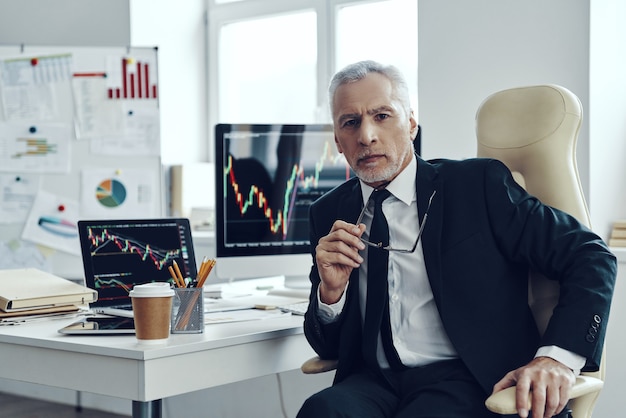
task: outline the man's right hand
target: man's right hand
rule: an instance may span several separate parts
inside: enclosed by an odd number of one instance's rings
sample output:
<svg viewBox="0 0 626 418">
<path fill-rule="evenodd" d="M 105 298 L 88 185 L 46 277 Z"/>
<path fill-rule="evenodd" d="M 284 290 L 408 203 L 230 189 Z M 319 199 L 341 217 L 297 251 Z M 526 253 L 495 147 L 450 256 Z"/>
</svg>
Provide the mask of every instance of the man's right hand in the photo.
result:
<svg viewBox="0 0 626 418">
<path fill-rule="evenodd" d="M 358 251 L 365 248 L 365 244 L 359 239 L 365 230 L 365 224 L 355 225 L 337 219 L 333 225 L 329 234 L 321 238 L 316 248 L 316 263 L 321 280 L 320 287 L 320 296 L 323 303 L 334 304 L 340 299 L 344 291 L 353 268 L 358 268 L 363 261 Z"/>
</svg>

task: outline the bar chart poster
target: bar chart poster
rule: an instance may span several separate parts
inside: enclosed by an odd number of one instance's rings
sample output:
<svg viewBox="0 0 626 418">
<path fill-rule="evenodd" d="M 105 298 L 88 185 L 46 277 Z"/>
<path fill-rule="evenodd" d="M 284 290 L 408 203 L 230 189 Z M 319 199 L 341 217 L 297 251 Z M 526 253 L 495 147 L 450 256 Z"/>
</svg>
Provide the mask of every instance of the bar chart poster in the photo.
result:
<svg viewBox="0 0 626 418">
<path fill-rule="evenodd" d="M 153 53 L 152 56 L 130 55 L 124 56 L 108 57 L 107 62 L 107 97 L 110 99 L 132 99 L 137 100 L 154 99 L 158 99 L 158 78 L 156 57 Z"/>
</svg>

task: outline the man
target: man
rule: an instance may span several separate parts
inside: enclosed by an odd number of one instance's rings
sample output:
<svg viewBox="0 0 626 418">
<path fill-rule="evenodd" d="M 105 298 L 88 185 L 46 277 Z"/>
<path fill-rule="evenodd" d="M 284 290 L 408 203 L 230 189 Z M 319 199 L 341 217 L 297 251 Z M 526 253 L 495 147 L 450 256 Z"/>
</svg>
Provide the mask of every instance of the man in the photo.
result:
<svg viewBox="0 0 626 418">
<path fill-rule="evenodd" d="M 406 83 L 397 69 L 366 60 L 347 67 L 334 76 L 329 89 L 336 144 L 357 176 L 313 203 L 310 213 L 311 241 L 314 263 L 311 274 L 312 289 L 309 309 L 305 317 L 305 334 L 319 357 L 339 359 L 333 386 L 308 398 L 297 417 L 329 417 L 382 418 L 455 417 L 476 418 L 496 416 L 485 409 L 484 402 L 488 394 L 516 384 L 518 413 L 522 417 L 530 416 L 525 406 L 530 397 L 533 417 L 550 417 L 564 410 L 577 372 L 598 369 L 616 272 L 616 261 L 602 240 L 567 214 L 543 205 L 516 184 L 507 168 L 498 161 L 486 159 L 424 161 L 413 153 L 412 142 L 419 128 L 410 108 Z M 530 267 L 560 282 L 560 301 L 544 335 L 540 336 L 527 303 L 527 280 Z M 598 331 L 596 338 L 586 338 L 591 323 Z"/>
</svg>

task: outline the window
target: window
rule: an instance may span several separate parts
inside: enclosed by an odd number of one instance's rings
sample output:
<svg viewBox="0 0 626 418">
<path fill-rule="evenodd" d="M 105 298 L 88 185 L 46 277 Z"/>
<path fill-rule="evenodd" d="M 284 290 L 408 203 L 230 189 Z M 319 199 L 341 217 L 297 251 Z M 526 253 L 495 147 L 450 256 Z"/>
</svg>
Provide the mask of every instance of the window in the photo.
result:
<svg viewBox="0 0 626 418">
<path fill-rule="evenodd" d="M 413 0 L 370 0 L 366 1 L 332 0 L 208 0 L 209 90 L 209 132 L 213 133 L 213 126 L 218 123 L 319 123 L 330 122 L 327 100 L 327 86 L 333 73 L 350 62 L 365 59 L 372 59 L 397 66 L 404 72 L 412 92 L 411 99 L 415 110 L 417 105 L 417 2 Z"/>
<path fill-rule="evenodd" d="M 417 17 L 417 1 L 405 0 L 392 0 L 342 6 L 337 6 L 337 33 L 335 41 L 335 71 L 353 62 L 366 59 L 372 59 L 397 66 L 404 74 L 411 90 L 411 102 L 413 107 L 417 112 L 417 50 L 418 46 Z"/>
<path fill-rule="evenodd" d="M 225 24 L 221 29 L 218 47 L 218 66 L 219 122 L 232 123 L 238 122 L 263 123 L 279 122 L 288 123 L 308 122 L 312 120 L 311 106 L 316 100 L 315 93 L 316 63 L 317 46 L 316 31 L 316 15 L 312 10 Z"/>
</svg>

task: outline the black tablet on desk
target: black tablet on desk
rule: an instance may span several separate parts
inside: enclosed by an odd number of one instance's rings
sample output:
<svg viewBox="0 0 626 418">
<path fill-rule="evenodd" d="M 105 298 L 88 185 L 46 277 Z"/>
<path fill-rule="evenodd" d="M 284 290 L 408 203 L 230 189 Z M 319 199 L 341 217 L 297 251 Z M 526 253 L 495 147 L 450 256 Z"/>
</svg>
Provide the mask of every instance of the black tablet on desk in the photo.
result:
<svg viewBox="0 0 626 418">
<path fill-rule="evenodd" d="M 69 335 L 94 335 L 135 334 L 134 321 L 132 318 L 118 317 L 86 317 L 78 321 L 66 326 L 58 331 L 59 333 Z"/>
</svg>

